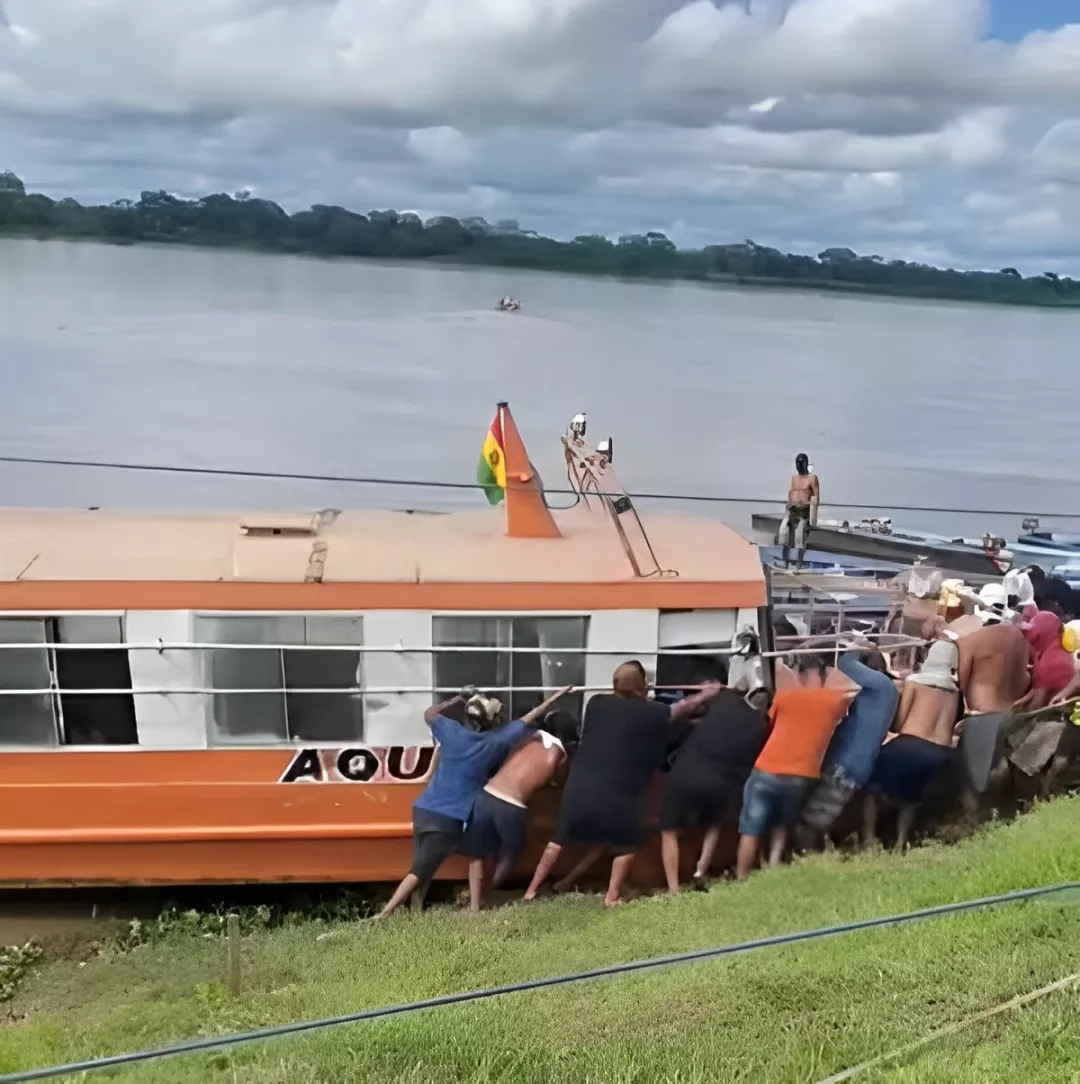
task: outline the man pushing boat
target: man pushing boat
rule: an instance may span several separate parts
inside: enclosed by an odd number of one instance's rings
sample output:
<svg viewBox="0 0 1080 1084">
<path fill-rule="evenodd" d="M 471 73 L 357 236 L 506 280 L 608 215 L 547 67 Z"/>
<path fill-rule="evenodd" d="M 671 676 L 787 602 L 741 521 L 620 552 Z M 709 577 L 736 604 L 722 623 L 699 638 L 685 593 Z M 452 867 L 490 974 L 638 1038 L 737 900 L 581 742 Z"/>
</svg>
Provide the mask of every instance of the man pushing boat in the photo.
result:
<svg viewBox="0 0 1080 1084">
<path fill-rule="evenodd" d="M 905 679 L 895 725 L 899 732 L 881 747 L 869 781 L 863 811 L 863 843 L 868 846 L 876 840 L 880 799 L 898 808 L 896 850 L 903 850 L 909 839 L 919 805 L 930 783 L 952 758 L 960 695 L 957 674 L 959 659 L 957 644 L 947 638 L 933 642 L 919 670 Z"/>
<path fill-rule="evenodd" d="M 385 918 L 399 908 L 412 893 L 418 891 L 423 895 L 442 863 L 454 853 L 462 842 L 477 796 L 514 746 L 526 737 L 556 700 L 570 691 L 570 686 L 560 690 L 518 720 L 494 729 L 483 729 L 497 724 L 502 704 L 496 699 L 473 692 L 472 697 L 461 694 L 425 710 L 424 719 L 439 747 L 435 772 L 413 807 L 413 855 L 411 869 L 377 918 Z M 464 702 L 472 727 L 447 717 L 444 713 Z"/>
<path fill-rule="evenodd" d="M 469 870 L 469 889 L 470 911 L 480 911 L 485 880 L 490 879 L 493 887 L 498 888 L 515 865 L 525 846 L 528 805 L 535 794 L 552 783 L 578 740 L 578 723 L 568 711 L 555 710 L 545 713 L 536 734 L 525 736 L 477 797 L 459 852 L 471 858 Z M 485 867 L 493 867 L 490 875 Z"/>
<path fill-rule="evenodd" d="M 639 661 L 620 664 L 613 673 L 613 692 L 594 695 L 586 707 L 580 745 L 563 794 L 555 839 L 545 849 L 524 898 L 531 901 L 557 861 L 564 846 L 581 846 L 589 848 L 579 863 L 555 885 L 557 891 L 568 889 L 606 852 L 614 855 L 604 906 L 611 907 L 620 902 L 621 889 L 645 837 L 645 795 L 653 774 L 661 769 L 667 756 L 671 721 L 689 718 L 721 692 L 720 684 L 712 684 L 670 706 L 649 700 L 645 670 Z"/>
</svg>

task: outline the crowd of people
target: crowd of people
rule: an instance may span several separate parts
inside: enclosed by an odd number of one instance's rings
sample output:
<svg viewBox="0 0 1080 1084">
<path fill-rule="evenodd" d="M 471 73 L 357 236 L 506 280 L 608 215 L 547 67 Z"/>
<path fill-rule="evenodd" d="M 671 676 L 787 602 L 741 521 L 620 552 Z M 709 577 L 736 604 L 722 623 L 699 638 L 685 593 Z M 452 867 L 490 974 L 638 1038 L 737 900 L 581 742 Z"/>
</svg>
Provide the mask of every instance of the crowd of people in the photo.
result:
<svg viewBox="0 0 1080 1084">
<path fill-rule="evenodd" d="M 926 790 L 969 742 L 967 761 L 993 763 L 981 750 L 998 746 L 1002 716 L 1073 697 L 1080 689 L 1073 658 L 1061 646 L 1063 622 L 1054 610 L 1031 603 L 1020 613 L 1003 601 L 983 611 L 972 629 L 964 619 L 931 621 L 914 671 L 899 670 L 889 655 L 863 639 L 829 646 L 828 657 L 804 646 L 777 660 L 775 693 L 769 689 L 754 633 L 740 632 L 727 665 L 709 656 L 693 660 L 685 688 L 673 695 L 651 691 L 641 662 L 624 662 L 614 672 L 611 692 L 590 697 L 582 724 L 556 705 L 572 688 L 561 689 L 520 719 L 502 724 L 500 701 L 471 688 L 424 713 L 440 753 L 432 777 L 413 807 L 413 864 L 380 917 L 423 895 L 442 863 L 456 853 L 469 859 L 469 903 L 478 911 L 486 885 L 500 887 L 523 854 L 528 806 L 538 791 L 564 781 L 555 833 L 541 856 L 524 898 L 532 901 L 567 849 L 578 861 L 553 885 L 556 892 L 570 889 L 604 856 L 612 860 L 604 906 L 620 904 L 627 876 L 650 828 L 646 799 L 656 772 L 663 771 L 658 815 L 663 867 L 669 893 L 680 891 L 680 839 L 688 829 L 704 832 L 691 884 L 705 888 L 724 826 L 738 824 L 736 878 L 745 878 L 762 862 L 775 867 L 792 846 L 801 850 L 820 846 L 860 796 L 862 842 L 874 842 L 883 805 L 897 812 L 896 846 L 906 846 Z M 987 785 L 969 765 L 954 777 L 976 793 Z M 1028 734 L 1007 759 L 1024 766 Z"/>
</svg>

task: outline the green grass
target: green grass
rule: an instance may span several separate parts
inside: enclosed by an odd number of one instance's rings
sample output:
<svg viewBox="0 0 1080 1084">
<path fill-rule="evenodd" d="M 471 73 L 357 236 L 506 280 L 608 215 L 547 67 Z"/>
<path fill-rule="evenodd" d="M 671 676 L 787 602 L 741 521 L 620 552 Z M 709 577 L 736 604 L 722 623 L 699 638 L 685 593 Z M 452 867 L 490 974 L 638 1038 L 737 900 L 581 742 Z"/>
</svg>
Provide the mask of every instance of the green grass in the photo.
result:
<svg viewBox="0 0 1080 1084">
<path fill-rule="evenodd" d="M 612 1084 L 725 1081 L 812 1082 L 1080 970 L 1080 906 L 1055 898 L 697 964 L 518 995 L 258 1044 L 225 1053 L 173 1059 L 108 1076 L 126 1081 L 297 1084 L 377 1080 L 381 1084 L 479 1082 Z M 591 897 L 499 908 L 474 917 L 448 908 L 380 924 L 342 926 L 334 939 L 315 940 L 327 928 L 313 923 L 251 934 L 243 940 L 245 995 L 233 1001 L 224 991 L 224 942 L 180 933 L 122 955 L 108 955 L 85 962 L 51 961 L 34 970 L 11 1005 L 17 1021 L 0 1030 L 0 1072 L 316 1017 L 913 909 L 1044 884 L 1080 880 L 1080 798 L 1061 798 L 1008 825 L 995 826 L 956 846 L 928 845 L 907 855 L 821 856 L 700 895 L 645 899 L 609 914 Z M 1080 1080 L 1080 995 L 1074 989 L 987 1022 L 858 1080 L 1055 1082 Z"/>
</svg>

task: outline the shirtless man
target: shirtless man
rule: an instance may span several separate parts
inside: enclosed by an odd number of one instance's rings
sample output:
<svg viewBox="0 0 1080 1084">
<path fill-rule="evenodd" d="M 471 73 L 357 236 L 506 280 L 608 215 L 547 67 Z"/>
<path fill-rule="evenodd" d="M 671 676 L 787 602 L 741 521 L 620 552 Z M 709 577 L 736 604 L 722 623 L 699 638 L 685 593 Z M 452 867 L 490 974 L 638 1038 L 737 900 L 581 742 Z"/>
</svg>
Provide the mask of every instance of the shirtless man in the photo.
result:
<svg viewBox="0 0 1080 1084">
<path fill-rule="evenodd" d="M 552 784 L 560 767 L 567 763 L 570 750 L 577 741 L 578 731 L 576 720 L 568 712 L 557 710 L 545 714 L 536 734 L 525 738 L 486 785 L 476 800 L 460 851 L 471 859 L 469 870 L 470 911 L 480 911 L 485 877 L 485 866 L 497 861 L 491 883 L 498 889 L 524 850 L 528 803 L 541 788 Z"/>
<path fill-rule="evenodd" d="M 502 764 L 509 753 L 529 732 L 557 699 L 569 692 L 570 686 L 558 691 L 521 718 L 497 729 L 474 729 L 475 725 L 490 725 L 498 716 L 502 706 L 497 699 L 475 694 L 466 699 L 466 692 L 425 710 L 423 718 L 438 746 L 434 772 L 413 805 L 413 858 L 409 871 L 377 918 L 384 919 L 393 913 L 411 896 L 421 906 L 428 886 L 442 864 L 461 844 L 474 802 L 488 779 Z M 471 725 L 466 725 L 447 716 L 445 712 L 464 703 Z"/>
<path fill-rule="evenodd" d="M 899 807 L 896 850 L 906 847 L 923 792 L 933 777 L 951 757 L 959 703 L 959 689 L 957 681 L 958 649 L 954 641 L 940 640 L 932 644 L 919 671 L 905 679 L 895 725 L 899 733 L 881 747 L 869 781 L 863 811 L 863 843 L 866 847 L 876 840 L 880 797 Z"/>
<path fill-rule="evenodd" d="M 799 453 L 795 461 L 796 473 L 792 475 L 789 485 L 785 515 L 778 534 L 778 544 L 782 546 L 782 558 L 785 568 L 790 564 L 790 548 L 796 548 L 796 567 L 800 567 L 806 547 L 806 537 L 809 526 L 816 525 L 820 496 L 819 480 L 816 474 L 810 472 L 808 456 L 804 453 Z"/>
<path fill-rule="evenodd" d="M 959 653 L 959 685 L 968 714 L 981 714 L 1007 711 L 1026 694 L 1029 686 L 1029 648 L 1023 631 L 1012 623 L 991 623 L 956 640 Z"/>
<path fill-rule="evenodd" d="M 957 642 L 959 654 L 958 684 L 965 703 L 966 717 L 963 722 L 959 749 L 971 789 L 977 795 L 987 790 L 992 774 L 995 779 L 1009 768 L 1000 755 L 1002 740 L 1005 736 L 1014 704 L 1024 696 L 1029 687 L 1029 647 L 1023 631 L 1011 623 L 999 621 L 960 637 Z"/>
</svg>

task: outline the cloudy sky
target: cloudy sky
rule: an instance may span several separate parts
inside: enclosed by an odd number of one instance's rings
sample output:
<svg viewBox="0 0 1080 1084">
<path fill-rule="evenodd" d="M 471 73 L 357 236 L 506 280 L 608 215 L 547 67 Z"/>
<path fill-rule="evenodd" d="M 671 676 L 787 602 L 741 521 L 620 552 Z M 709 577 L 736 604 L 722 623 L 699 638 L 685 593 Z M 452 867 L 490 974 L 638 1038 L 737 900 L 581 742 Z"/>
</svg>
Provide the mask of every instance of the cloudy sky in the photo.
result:
<svg viewBox="0 0 1080 1084">
<path fill-rule="evenodd" d="M 0 168 L 14 168 L 34 190 L 102 202 L 157 187 L 188 195 L 248 187 L 295 210 L 314 202 L 505 218 L 556 236 L 661 229 L 685 246 L 749 238 L 789 250 L 813 252 L 836 243 L 883 255 L 959 265 L 1080 271 L 1080 0 L 0 0 Z"/>
</svg>

